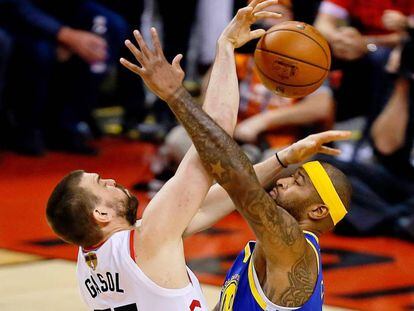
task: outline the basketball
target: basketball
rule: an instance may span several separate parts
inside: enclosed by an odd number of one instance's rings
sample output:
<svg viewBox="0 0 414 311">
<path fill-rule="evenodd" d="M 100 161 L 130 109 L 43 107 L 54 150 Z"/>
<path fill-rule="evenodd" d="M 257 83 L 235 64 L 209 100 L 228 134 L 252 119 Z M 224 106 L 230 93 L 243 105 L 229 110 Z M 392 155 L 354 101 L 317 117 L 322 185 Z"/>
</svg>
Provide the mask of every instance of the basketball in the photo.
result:
<svg viewBox="0 0 414 311">
<path fill-rule="evenodd" d="M 331 60 L 331 55 L 328 43 L 319 31 L 312 26 L 302 22 L 292 21 L 288 21 L 271 27 L 265 34 L 258 43 L 255 52 L 254 57 L 257 70 L 259 76 L 265 86 L 279 95 L 284 97 L 295 98 L 304 97 L 319 88 L 327 76 L 330 68 Z"/>
</svg>

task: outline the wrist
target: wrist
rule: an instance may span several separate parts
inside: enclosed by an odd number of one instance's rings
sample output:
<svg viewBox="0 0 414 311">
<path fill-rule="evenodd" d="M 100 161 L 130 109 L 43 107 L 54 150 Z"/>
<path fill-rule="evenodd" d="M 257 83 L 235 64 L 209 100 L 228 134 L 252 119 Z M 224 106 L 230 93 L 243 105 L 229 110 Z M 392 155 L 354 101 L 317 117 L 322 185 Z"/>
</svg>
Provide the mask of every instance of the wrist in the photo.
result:
<svg viewBox="0 0 414 311">
<path fill-rule="evenodd" d="M 277 154 L 275 154 L 278 161 L 278 162 L 282 167 L 287 168 L 290 163 L 289 162 L 287 158 L 287 148 L 286 148 L 279 151 L 275 153 Z"/>
<path fill-rule="evenodd" d="M 222 35 L 218 40 L 217 43 L 218 48 L 229 48 L 233 50 L 235 49 L 235 44 L 234 40 L 231 39 L 227 37 Z"/>
<path fill-rule="evenodd" d="M 165 94 L 157 94 L 161 99 L 168 103 L 176 101 L 176 99 L 181 95 L 179 94 L 188 93 L 186 89 L 185 89 L 183 85 L 178 85 L 180 86 L 172 86 L 166 89 L 167 90 L 163 93 Z"/>
</svg>

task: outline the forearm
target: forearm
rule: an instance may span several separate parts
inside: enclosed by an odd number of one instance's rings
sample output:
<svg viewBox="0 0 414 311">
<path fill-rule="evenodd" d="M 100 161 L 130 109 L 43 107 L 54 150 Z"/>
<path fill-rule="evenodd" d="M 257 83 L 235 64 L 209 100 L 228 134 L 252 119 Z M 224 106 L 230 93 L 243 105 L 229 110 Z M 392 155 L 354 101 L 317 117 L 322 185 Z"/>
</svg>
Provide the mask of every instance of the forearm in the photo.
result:
<svg viewBox="0 0 414 311">
<path fill-rule="evenodd" d="M 339 25 L 343 25 L 345 24 L 345 20 L 343 20 L 329 14 L 323 13 L 319 13 L 314 24 L 316 28 L 320 31 L 327 40 L 328 42 L 332 42 L 337 36 L 339 32 L 338 33 L 338 29 Z"/>
<path fill-rule="evenodd" d="M 275 241 L 281 241 L 286 246 L 290 247 L 300 240 L 301 232 L 297 223 L 287 212 L 277 206 L 271 197 L 264 190 L 257 179 L 252 165 L 247 157 L 234 140 L 227 134 L 207 115 L 198 107 L 193 105 L 189 100 L 182 100 L 190 95 L 180 88 L 168 102 L 171 108 L 186 129 L 191 138 L 206 169 L 226 191 L 236 207 L 251 226 L 257 238 L 266 245 L 274 245 Z M 176 100 L 184 104 L 182 105 L 176 104 Z M 300 241 L 299 246 L 303 246 L 303 241 Z"/>
<path fill-rule="evenodd" d="M 239 93 L 235 63 L 234 48 L 227 40 L 220 40 L 217 44 L 215 60 L 212 67 L 207 88 L 202 107 L 205 112 L 224 130 L 232 137 L 237 121 L 238 110 L 239 104 Z M 196 152 L 194 148 L 191 152 Z"/>
<path fill-rule="evenodd" d="M 252 165 L 244 153 L 231 137 L 221 128 L 198 106 L 194 104 L 189 93 L 180 87 L 167 101 L 168 104 L 189 134 L 207 171 L 225 188 L 229 181 L 234 181 L 234 178 L 253 178 L 257 181 Z"/>
<path fill-rule="evenodd" d="M 214 62 L 210 79 L 203 105 L 203 110 L 227 133 L 232 136 L 237 122 L 237 118 L 239 102 L 239 98 L 237 78 L 235 66 L 234 49 L 232 45 L 228 42 L 223 40 L 218 42 L 217 46 L 216 57 Z M 178 170 L 178 172 L 187 161 L 199 161 L 199 157 L 195 149 L 191 147 Z"/>
<path fill-rule="evenodd" d="M 227 42 L 218 42 L 217 47 L 216 58 L 212 70 L 208 87 L 203 106 L 203 110 L 227 133 L 232 136 L 236 125 L 238 112 L 239 100 L 237 77 L 235 68 L 234 47 Z M 215 196 L 208 198 L 204 201 L 211 208 L 203 209 L 199 209 L 184 232 L 184 236 L 191 235 L 210 227 L 220 219 L 227 215 L 234 210 L 234 206 L 227 194 L 222 188 L 217 185 L 212 187 L 212 189 L 217 189 Z M 181 163 L 177 171 L 178 173 L 193 162 L 199 162 L 200 159 L 193 145 Z"/>
<path fill-rule="evenodd" d="M 217 184 L 212 186 L 205 199 L 202 206 L 194 217 L 184 233 L 184 236 L 189 236 L 198 232 L 208 229 L 220 220 L 235 210 L 236 208 L 233 202 L 225 190 L 219 185 Z M 262 186 L 265 187 L 276 180 L 278 174 L 282 171 L 283 167 L 280 165 L 275 156 L 272 157 L 254 166 L 254 169 Z"/>
<path fill-rule="evenodd" d="M 399 33 L 395 32 L 397 33 L 393 33 L 385 35 L 379 35 L 373 36 L 375 35 L 369 36 L 364 36 L 364 40 L 368 43 L 367 44 L 371 43 L 377 45 L 377 46 L 394 47 L 400 44 L 407 35 L 406 33 L 402 32 L 403 33 Z"/>
<path fill-rule="evenodd" d="M 305 98 L 299 103 L 293 106 L 265 112 L 262 117 L 262 121 L 265 130 L 278 128 L 279 127 L 294 125 L 306 125 L 330 118 L 333 111 L 332 106 L 332 101 L 329 93 L 327 92 L 316 93 Z"/>
<path fill-rule="evenodd" d="M 212 69 L 204 101 L 203 109 L 232 137 L 237 121 L 237 117 L 239 104 L 239 91 L 235 63 L 234 48 L 227 40 L 218 40 L 216 56 Z"/>
</svg>

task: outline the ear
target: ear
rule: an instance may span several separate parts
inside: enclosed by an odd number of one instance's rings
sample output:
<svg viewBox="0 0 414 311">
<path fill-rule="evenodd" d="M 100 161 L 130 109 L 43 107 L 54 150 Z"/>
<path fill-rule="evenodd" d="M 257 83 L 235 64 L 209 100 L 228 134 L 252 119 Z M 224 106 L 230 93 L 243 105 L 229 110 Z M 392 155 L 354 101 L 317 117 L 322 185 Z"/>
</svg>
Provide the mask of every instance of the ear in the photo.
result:
<svg viewBox="0 0 414 311">
<path fill-rule="evenodd" d="M 323 204 L 315 204 L 311 206 L 308 212 L 308 215 L 310 219 L 315 220 L 321 220 L 325 218 L 330 215 L 330 214 L 329 210 L 327 206 Z"/>
<path fill-rule="evenodd" d="M 105 224 L 111 221 L 112 217 L 112 214 L 111 214 L 109 209 L 106 207 L 102 205 L 97 205 L 99 206 L 96 206 L 93 212 L 93 216 L 95 220 L 99 223 Z"/>
</svg>

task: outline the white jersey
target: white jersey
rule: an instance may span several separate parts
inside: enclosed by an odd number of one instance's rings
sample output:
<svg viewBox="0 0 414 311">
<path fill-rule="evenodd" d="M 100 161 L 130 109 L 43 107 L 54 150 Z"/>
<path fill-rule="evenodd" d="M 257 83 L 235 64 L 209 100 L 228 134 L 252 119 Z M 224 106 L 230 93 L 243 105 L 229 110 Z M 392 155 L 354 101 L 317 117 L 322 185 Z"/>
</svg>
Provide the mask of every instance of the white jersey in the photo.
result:
<svg viewBox="0 0 414 311">
<path fill-rule="evenodd" d="M 199 282 L 193 272 L 187 267 L 190 283 L 186 288 L 176 289 L 166 289 L 157 285 L 144 274 L 134 261 L 134 230 L 126 230 L 114 234 L 102 245 L 96 249 L 90 250 L 79 249 L 77 267 L 77 276 L 81 295 L 90 310 L 115 311 L 191 311 L 197 311 L 208 310 L 207 305 L 204 299 Z"/>
</svg>

